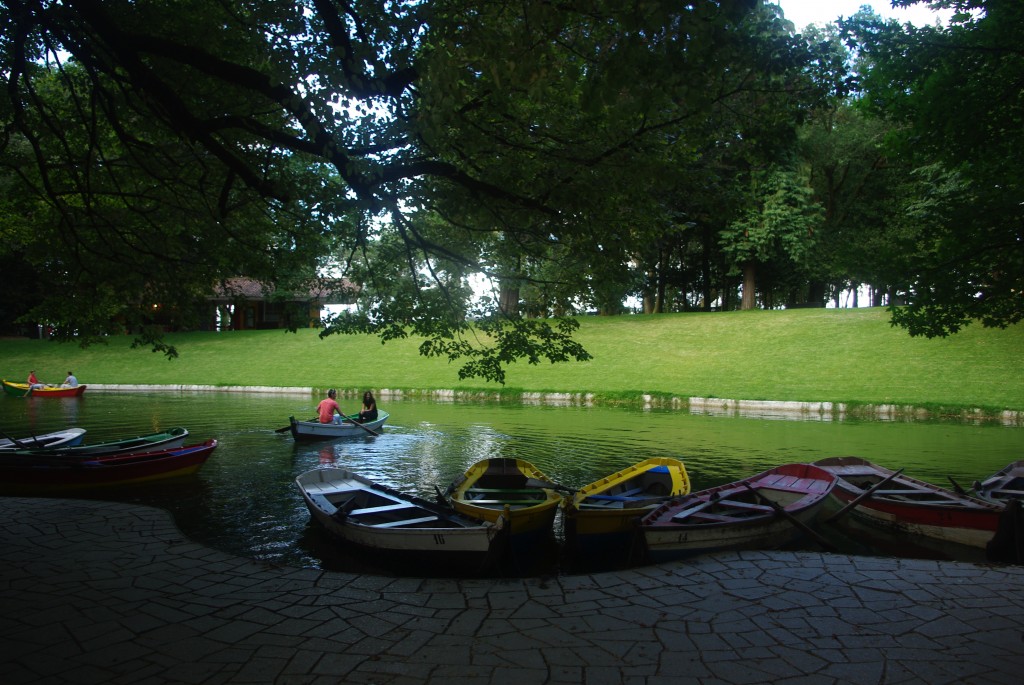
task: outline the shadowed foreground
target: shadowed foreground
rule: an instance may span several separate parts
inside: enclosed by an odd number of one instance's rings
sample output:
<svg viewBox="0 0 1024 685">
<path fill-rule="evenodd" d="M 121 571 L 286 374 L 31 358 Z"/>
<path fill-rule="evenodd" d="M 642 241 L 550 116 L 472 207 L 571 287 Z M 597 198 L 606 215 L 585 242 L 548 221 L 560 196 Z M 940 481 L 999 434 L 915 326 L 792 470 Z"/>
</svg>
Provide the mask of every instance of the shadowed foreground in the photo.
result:
<svg viewBox="0 0 1024 685">
<path fill-rule="evenodd" d="M 78 500 L 0 498 L 0 605 L 0 669 L 5 683 L 452 683 L 668 683 L 683 680 L 713 683 L 1017 683 L 1024 668 L 1024 568 L 931 561 L 864 558 L 812 553 L 732 553 L 620 572 L 541 579 L 487 580 L 399 579 L 271 566 L 217 552 L 187 540 L 164 511 L 147 507 Z"/>
</svg>

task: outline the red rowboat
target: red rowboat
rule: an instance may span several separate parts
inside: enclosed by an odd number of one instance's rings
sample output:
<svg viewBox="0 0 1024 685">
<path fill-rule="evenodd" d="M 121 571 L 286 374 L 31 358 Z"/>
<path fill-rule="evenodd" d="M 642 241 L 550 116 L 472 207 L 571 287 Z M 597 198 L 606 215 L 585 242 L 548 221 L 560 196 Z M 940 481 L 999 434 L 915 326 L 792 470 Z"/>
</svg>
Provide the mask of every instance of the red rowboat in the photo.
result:
<svg viewBox="0 0 1024 685">
<path fill-rule="evenodd" d="M 218 444 L 215 438 L 200 444 L 137 454 L 100 455 L 85 459 L 70 460 L 42 455 L 32 460 L 18 460 L 0 459 L 0 489 L 5 493 L 46 493 L 80 489 L 127 485 L 194 474 L 201 468 Z"/>
<path fill-rule="evenodd" d="M 853 504 L 857 498 L 862 497 L 849 511 L 850 515 L 867 524 L 984 549 L 997 531 L 1004 507 L 905 476 L 857 457 L 831 457 L 814 463 L 835 475 L 838 480 L 832 494 L 844 507 Z"/>
<path fill-rule="evenodd" d="M 787 464 L 735 482 L 703 490 L 662 505 L 640 520 L 649 559 L 658 562 L 722 550 L 774 549 L 794 541 L 805 534 L 817 537 L 811 526 L 836 483 L 835 477 L 823 469 L 807 464 Z"/>
</svg>

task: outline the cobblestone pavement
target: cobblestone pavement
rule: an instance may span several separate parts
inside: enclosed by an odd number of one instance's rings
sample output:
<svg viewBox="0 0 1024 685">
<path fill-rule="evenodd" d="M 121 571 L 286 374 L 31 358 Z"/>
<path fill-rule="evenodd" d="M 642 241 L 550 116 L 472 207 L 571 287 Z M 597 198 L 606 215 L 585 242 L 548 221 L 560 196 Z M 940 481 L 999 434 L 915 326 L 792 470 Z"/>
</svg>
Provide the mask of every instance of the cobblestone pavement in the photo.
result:
<svg viewBox="0 0 1024 685">
<path fill-rule="evenodd" d="M 63 683 L 436 683 L 440 684 L 633 683 L 1020 683 L 1024 672 L 1024 568 L 806 553 L 729 553 L 676 563 L 595 575 L 506 580 L 398 579 L 274 566 L 222 553 L 187 540 L 165 511 L 147 507 L 79 500 L 0 498 L 3 534 L 0 563 L 0 680 L 4 685 Z"/>
</svg>

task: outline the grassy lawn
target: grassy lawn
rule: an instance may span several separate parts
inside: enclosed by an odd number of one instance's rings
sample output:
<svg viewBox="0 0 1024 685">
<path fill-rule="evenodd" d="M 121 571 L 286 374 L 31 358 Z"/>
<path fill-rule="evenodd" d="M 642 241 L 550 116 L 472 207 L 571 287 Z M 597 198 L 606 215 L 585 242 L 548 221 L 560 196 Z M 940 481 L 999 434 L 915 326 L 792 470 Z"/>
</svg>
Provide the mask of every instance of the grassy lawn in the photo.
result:
<svg viewBox="0 0 1024 685">
<path fill-rule="evenodd" d="M 909 337 L 903 330 L 891 327 L 884 309 L 761 311 L 582 318 L 578 339 L 595 358 L 588 363 L 513 365 L 503 388 L 478 381 L 458 381 L 457 365 L 418 356 L 418 339 L 381 344 L 377 338 L 338 335 L 321 341 L 312 328 L 295 334 L 273 331 L 174 334 L 167 337 L 182 355 L 173 361 L 144 349 L 131 350 L 129 337 L 111 337 L 108 344 L 85 349 L 43 341 L 0 340 L 0 375 L 22 382 L 33 367 L 44 382 L 59 382 L 70 368 L 84 384 L 175 384 L 334 387 L 356 391 L 365 388 L 419 390 L 445 389 L 520 392 L 593 393 L 599 397 L 634 400 L 645 394 L 682 397 L 699 396 L 736 399 L 908 405 L 951 408 L 1024 409 L 1024 325 L 998 331 L 975 325 L 950 338 L 928 340 Z"/>
</svg>

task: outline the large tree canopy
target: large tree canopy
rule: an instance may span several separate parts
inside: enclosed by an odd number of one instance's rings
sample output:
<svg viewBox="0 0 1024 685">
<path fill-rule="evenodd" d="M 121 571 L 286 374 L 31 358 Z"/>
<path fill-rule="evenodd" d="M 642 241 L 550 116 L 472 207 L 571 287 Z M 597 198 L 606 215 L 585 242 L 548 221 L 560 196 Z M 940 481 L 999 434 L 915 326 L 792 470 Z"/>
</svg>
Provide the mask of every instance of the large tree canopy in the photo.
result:
<svg viewBox="0 0 1024 685">
<path fill-rule="evenodd" d="M 361 287 L 359 314 L 330 321 L 324 332 L 372 332 L 384 338 L 424 335 L 423 353 L 463 360 L 461 373 L 501 381 L 510 362 L 588 358 L 572 337 L 573 321 L 518 317 L 526 300 L 530 314 L 570 314 L 584 307 L 615 312 L 626 294 L 651 295 L 662 311 L 671 288 L 699 287 L 701 307 L 728 301 L 742 267 L 748 302 L 754 288 L 798 290 L 809 277 L 825 281 L 820 255 L 841 241 L 821 236 L 815 172 L 799 156 L 797 128 L 816 113 L 855 92 L 835 40 L 796 35 L 775 6 L 759 0 L 620 0 L 493 2 L 462 0 L 182 0 L 0 0 L 0 71 L 6 87 L 0 106 L 1 251 L 34 267 L 27 318 L 55 323 L 59 338 L 90 342 L 119 327 L 142 332 L 139 341 L 161 347 L 152 306 L 183 327 L 215 284 L 241 274 L 287 290 L 339 272 Z M 916 180 L 901 209 L 918 224 L 898 234 L 921 237 L 888 272 L 912 306 L 893 315 L 914 332 L 949 332 L 974 316 L 995 326 L 1020 319 L 1020 51 L 1011 40 L 1020 26 L 1020 2 L 942 0 L 966 11 L 950 29 L 915 30 L 860 15 L 844 27 L 866 70 L 863 103 L 907 132 L 900 154 Z M 494 301 L 474 312 L 466 307 L 466 278 L 484 272 L 501 284 Z M 942 118 L 952 88 L 973 114 Z M 968 130 L 971 121 L 991 121 L 987 134 Z M 992 77 L 974 82 L 975 68 Z M 859 212 L 863 224 L 879 213 Z"/>
<path fill-rule="evenodd" d="M 147 303 L 158 299 L 181 310 L 215 278 L 244 273 L 273 282 L 310 276 L 327 254 L 366 254 L 367 218 L 385 216 L 405 246 L 413 282 L 442 262 L 477 264 L 503 276 L 509 260 L 493 257 L 496 246 L 542 258 L 619 259 L 623 220 L 620 202 L 643 197 L 643 160 L 667 145 L 694 147 L 684 130 L 699 127 L 715 105 L 759 86 L 756 75 L 779 70 L 786 46 L 753 41 L 743 22 L 755 0 L 676 2 L 499 3 L 297 0 L 258 2 L 195 2 L 6 0 L 2 5 L 2 67 L 9 97 L 7 153 L 24 148 L 7 162 L 40 206 L 29 220 L 44 239 L 24 244 L 58 250 L 46 262 L 51 289 L 65 294 L 45 301 L 36 314 L 57 320 L 67 336 L 99 335 L 112 317 L 144 324 Z M 396 332 L 407 326 L 440 342 L 465 327 L 463 313 L 440 310 L 438 297 L 413 297 L 339 329 Z M 539 323 L 512 322 L 526 335 L 496 336 L 497 346 L 427 346 L 454 355 L 472 352 L 490 359 L 586 357 L 570 338 Z M 430 209 L 448 221 L 445 230 L 426 233 L 407 213 Z M 501 379 L 500 367 L 491 363 L 485 376 Z"/>
</svg>

